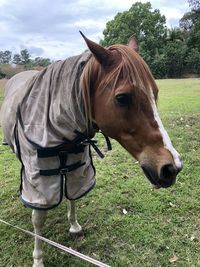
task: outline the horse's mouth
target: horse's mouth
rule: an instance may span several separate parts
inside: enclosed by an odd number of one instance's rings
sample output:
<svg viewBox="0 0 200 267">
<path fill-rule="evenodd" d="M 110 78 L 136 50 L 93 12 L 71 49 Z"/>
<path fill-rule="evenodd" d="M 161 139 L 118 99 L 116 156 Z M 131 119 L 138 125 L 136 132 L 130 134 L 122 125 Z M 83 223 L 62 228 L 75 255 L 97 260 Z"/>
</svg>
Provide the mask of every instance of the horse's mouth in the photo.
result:
<svg viewBox="0 0 200 267">
<path fill-rule="evenodd" d="M 166 188 L 171 186 L 175 183 L 176 179 L 176 177 L 173 177 L 168 179 L 162 180 L 164 179 L 159 178 L 158 174 L 151 168 L 145 166 L 141 166 L 142 169 L 145 175 L 151 183 L 155 188 Z"/>
</svg>

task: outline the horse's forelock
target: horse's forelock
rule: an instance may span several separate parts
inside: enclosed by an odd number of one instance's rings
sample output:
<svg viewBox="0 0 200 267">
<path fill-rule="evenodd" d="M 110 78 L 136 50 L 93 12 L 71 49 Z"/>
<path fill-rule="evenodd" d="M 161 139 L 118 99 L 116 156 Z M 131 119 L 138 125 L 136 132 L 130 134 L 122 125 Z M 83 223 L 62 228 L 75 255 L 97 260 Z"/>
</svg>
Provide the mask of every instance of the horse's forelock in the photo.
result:
<svg viewBox="0 0 200 267">
<path fill-rule="evenodd" d="M 121 62 L 115 66 L 112 66 L 105 76 L 101 66 L 94 57 L 91 57 L 85 67 L 81 76 L 80 85 L 82 95 L 85 108 L 86 117 L 89 123 L 88 126 L 88 130 L 91 126 L 92 122 L 92 114 L 90 98 L 92 92 L 90 92 L 91 88 L 91 83 L 94 77 L 98 83 L 98 88 L 101 88 L 101 90 L 105 90 L 108 86 L 112 85 L 111 92 L 115 90 L 117 82 L 119 78 L 124 80 L 124 83 L 128 83 L 133 85 L 131 90 L 134 90 L 134 94 L 138 99 L 141 94 L 145 94 L 151 102 L 152 96 L 152 91 L 157 101 L 158 89 L 152 74 L 149 68 L 142 58 L 134 50 L 127 46 L 123 45 L 112 45 L 107 49 L 119 51 L 117 52 L 121 54 Z"/>
<path fill-rule="evenodd" d="M 142 58 L 139 55 L 139 54 L 129 47 L 124 45 L 114 45 L 109 48 L 110 50 L 116 49 L 120 53 L 122 58 L 120 66 L 121 68 L 121 72 L 124 80 L 132 84 L 133 86 L 133 90 L 137 88 L 137 95 L 139 96 L 141 92 L 145 93 L 149 99 L 151 97 L 152 90 L 157 100 L 158 88 L 152 74 L 149 68 Z"/>
</svg>

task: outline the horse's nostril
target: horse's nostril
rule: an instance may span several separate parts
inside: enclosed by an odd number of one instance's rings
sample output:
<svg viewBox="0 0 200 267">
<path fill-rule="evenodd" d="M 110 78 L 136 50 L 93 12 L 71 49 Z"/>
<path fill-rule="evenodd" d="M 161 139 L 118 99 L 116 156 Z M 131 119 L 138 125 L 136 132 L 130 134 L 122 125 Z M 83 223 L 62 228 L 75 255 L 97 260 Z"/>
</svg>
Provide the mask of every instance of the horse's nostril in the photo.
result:
<svg viewBox="0 0 200 267">
<path fill-rule="evenodd" d="M 166 164 L 168 165 L 164 165 L 161 169 L 160 174 L 160 178 L 164 180 L 171 178 L 174 178 L 175 177 L 177 173 L 177 169 L 171 164 Z"/>
</svg>

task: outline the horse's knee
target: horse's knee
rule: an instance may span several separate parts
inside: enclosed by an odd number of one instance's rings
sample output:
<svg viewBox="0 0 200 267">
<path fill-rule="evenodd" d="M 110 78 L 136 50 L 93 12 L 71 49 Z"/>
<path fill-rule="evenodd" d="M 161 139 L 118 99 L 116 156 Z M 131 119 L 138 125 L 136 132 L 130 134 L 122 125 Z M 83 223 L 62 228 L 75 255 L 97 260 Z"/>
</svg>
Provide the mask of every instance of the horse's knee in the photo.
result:
<svg viewBox="0 0 200 267">
<path fill-rule="evenodd" d="M 46 217 L 46 213 L 48 212 L 44 211 L 33 210 L 32 213 L 32 221 L 34 228 L 42 228 L 44 224 Z"/>
</svg>

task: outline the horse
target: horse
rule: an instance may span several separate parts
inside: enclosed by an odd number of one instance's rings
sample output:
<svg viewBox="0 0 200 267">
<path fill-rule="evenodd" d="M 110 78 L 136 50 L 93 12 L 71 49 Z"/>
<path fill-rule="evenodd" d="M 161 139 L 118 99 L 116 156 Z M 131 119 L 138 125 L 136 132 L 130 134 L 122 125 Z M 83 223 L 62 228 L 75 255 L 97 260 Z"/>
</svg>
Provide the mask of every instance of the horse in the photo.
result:
<svg viewBox="0 0 200 267">
<path fill-rule="evenodd" d="M 179 153 L 175 150 L 158 114 L 157 108 L 158 88 L 149 68 L 138 52 L 139 48 L 136 38 L 131 36 L 126 45 L 118 44 L 105 48 L 89 39 L 80 31 L 88 49 L 80 55 L 71 57 L 63 61 L 59 61 L 52 64 L 40 71 L 28 71 L 17 74 L 8 81 L 5 90 L 5 97 L 1 112 L 1 124 L 3 132 L 3 143 L 8 144 L 21 162 L 21 182 L 20 189 L 22 202 L 26 206 L 32 208 L 32 221 L 35 233 L 40 235 L 43 227 L 48 209 L 56 207 L 61 201 L 64 194 L 69 200 L 68 218 L 70 225 L 70 233 L 77 234 L 81 232 L 82 228 L 78 222 L 76 212 L 75 200 L 83 196 L 95 186 L 95 171 L 92 161 L 90 148 L 92 146 L 100 153 L 96 144 L 92 139 L 99 130 L 108 138 L 114 139 L 138 161 L 145 175 L 153 186 L 157 188 L 167 188 L 175 183 L 177 174 L 182 170 L 182 162 Z M 35 236 L 33 256 L 33 267 L 44 267 L 42 255 L 41 241 Z"/>
</svg>

